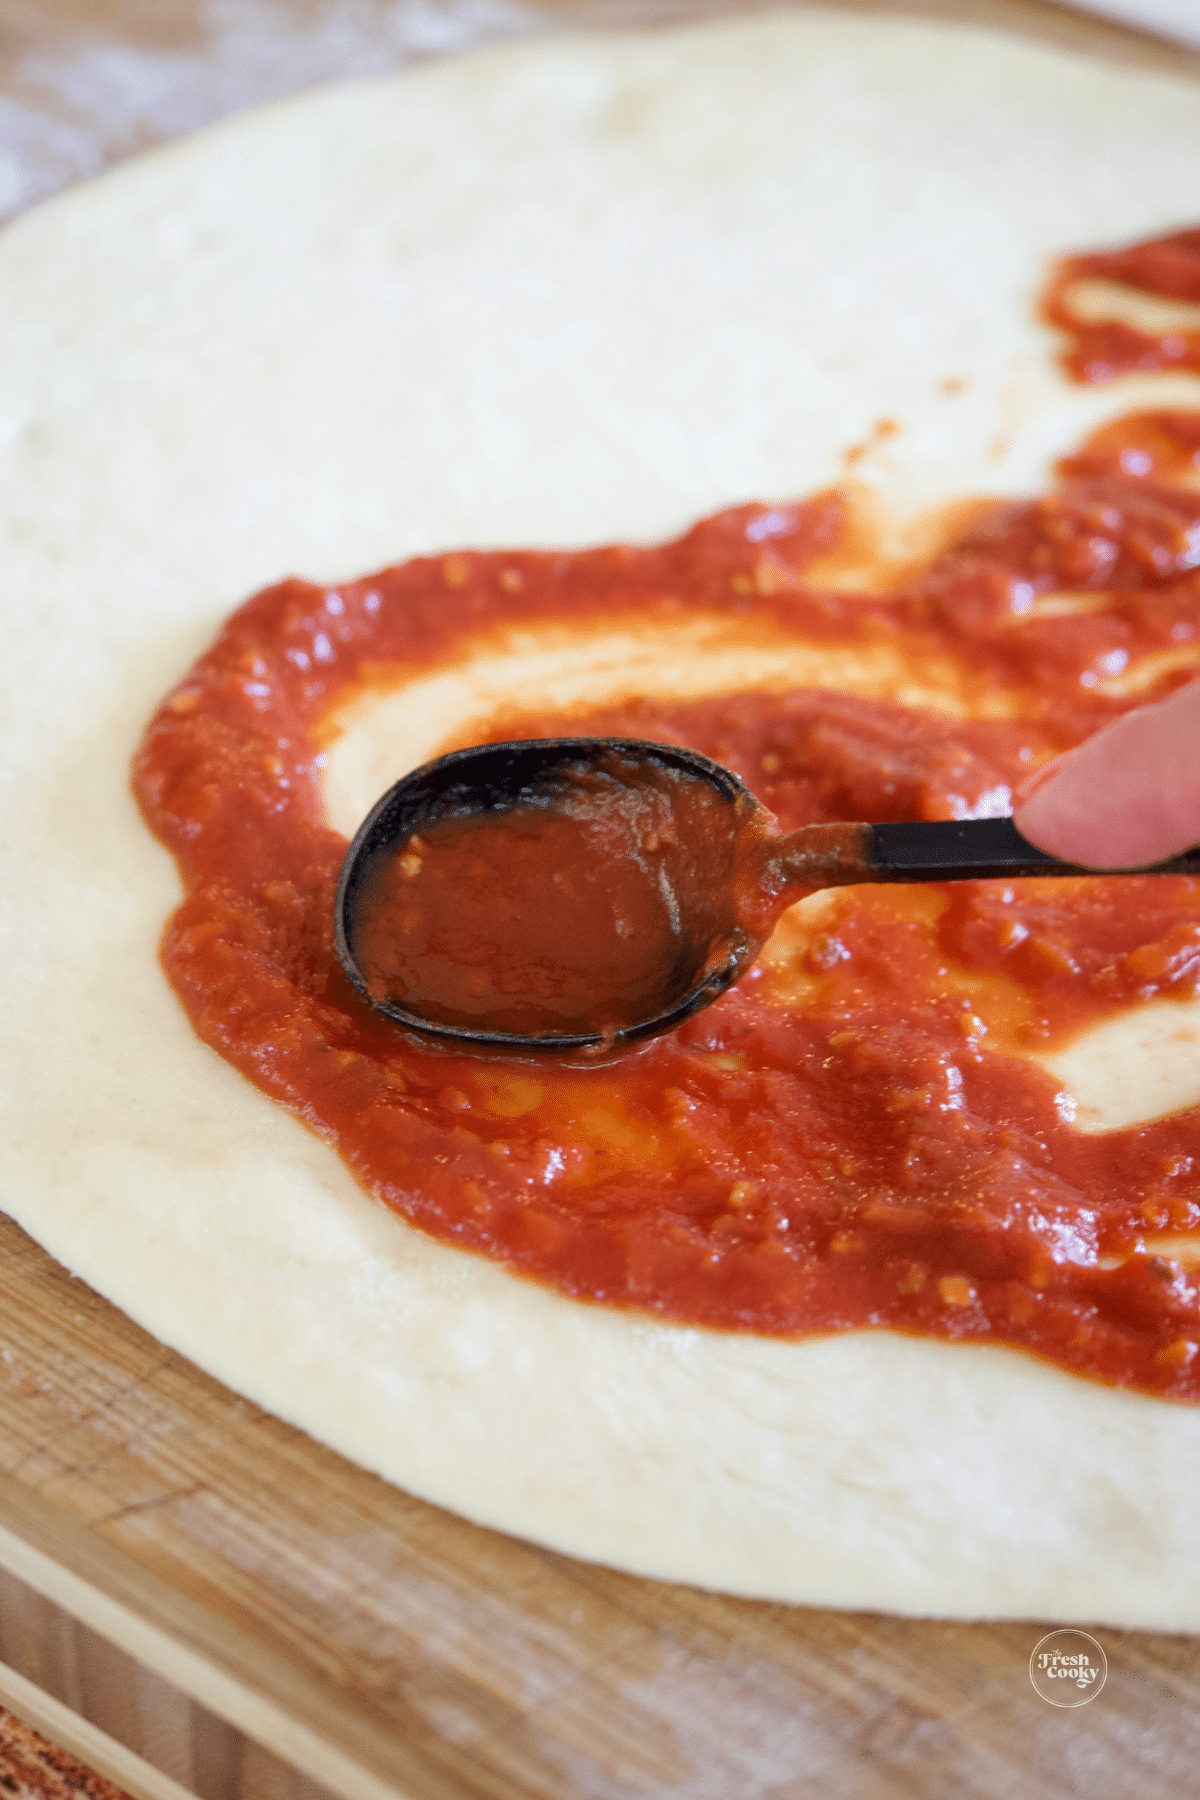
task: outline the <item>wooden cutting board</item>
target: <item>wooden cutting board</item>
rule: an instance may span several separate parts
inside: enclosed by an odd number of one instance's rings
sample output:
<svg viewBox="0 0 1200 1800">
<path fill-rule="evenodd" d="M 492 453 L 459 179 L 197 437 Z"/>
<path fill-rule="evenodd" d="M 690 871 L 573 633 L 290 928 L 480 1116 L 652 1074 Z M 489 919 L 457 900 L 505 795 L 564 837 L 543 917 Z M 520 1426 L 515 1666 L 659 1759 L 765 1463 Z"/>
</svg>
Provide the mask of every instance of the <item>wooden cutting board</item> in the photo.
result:
<svg viewBox="0 0 1200 1800">
<path fill-rule="evenodd" d="M 1053 1623 L 953 1625 L 744 1602 L 612 1573 L 483 1530 L 393 1489 L 229 1392 L 133 1325 L 0 1215 L 0 1698 L 147 1800 L 189 1792 L 208 1800 L 623 1800 L 899 1800 L 899 1796 L 1172 1800 L 1197 1788 L 1194 1748 L 1200 1728 L 1200 1641 L 1095 1628 L 1110 1669 L 1104 1691 L 1087 1707 L 1061 1712 L 1037 1697 L 1027 1676 L 1030 1652 Z M 4 0 L 0 20 L 0 207 L 11 211 L 142 146 L 231 109 L 333 75 L 373 72 L 428 48 L 463 45 L 537 17 L 450 0 L 439 14 L 415 0 L 239 0 Z M 907 7 L 869 6 L 991 23 L 1106 56 L 1200 75 L 1200 57 L 1036 0 L 971 0 Z M 572 22 L 694 15 L 705 9 L 621 7 L 570 8 Z"/>
</svg>

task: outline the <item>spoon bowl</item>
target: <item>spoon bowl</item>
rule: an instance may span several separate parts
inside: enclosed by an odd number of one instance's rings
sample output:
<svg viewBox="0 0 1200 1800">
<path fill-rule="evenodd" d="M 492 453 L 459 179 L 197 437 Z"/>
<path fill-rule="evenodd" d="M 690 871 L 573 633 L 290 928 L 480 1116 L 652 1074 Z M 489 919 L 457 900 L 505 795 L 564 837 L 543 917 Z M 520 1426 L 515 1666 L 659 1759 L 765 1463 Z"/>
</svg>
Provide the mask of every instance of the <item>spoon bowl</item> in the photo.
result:
<svg viewBox="0 0 1200 1800">
<path fill-rule="evenodd" d="M 727 892 L 734 844 L 742 827 L 764 810 L 734 774 L 700 753 L 678 747 L 630 739 L 560 738 L 482 745 L 450 753 L 410 773 L 386 792 L 364 820 L 345 857 L 335 903 L 335 942 L 342 965 L 359 992 L 390 1019 L 412 1031 L 467 1046 L 526 1050 L 601 1051 L 668 1031 L 721 995 L 753 963 L 761 944 L 738 927 Z M 409 988 L 404 994 L 381 977 L 364 941 L 363 918 L 382 874 L 397 867 L 397 852 L 417 840 L 419 856 L 437 827 L 473 820 L 497 826 L 514 821 L 546 821 L 580 811 L 616 816 L 626 828 L 617 849 L 653 865 L 640 870 L 641 886 L 658 888 L 668 924 L 667 942 L 648 945 L 643 978 L 625 983 L 624 999 L 637 1016 L 588 1018 L 589 1008 L 545 1009 L 531 1029 L 504 1028 L 483 1017 L 449 1016 L 452 1010 Z M 666 829 L 682 810 L 703 830 L 699 842 L 670 842 Z M 565 936 L 588 935 L 587 907 L 563 917 Z"/>
</svg>

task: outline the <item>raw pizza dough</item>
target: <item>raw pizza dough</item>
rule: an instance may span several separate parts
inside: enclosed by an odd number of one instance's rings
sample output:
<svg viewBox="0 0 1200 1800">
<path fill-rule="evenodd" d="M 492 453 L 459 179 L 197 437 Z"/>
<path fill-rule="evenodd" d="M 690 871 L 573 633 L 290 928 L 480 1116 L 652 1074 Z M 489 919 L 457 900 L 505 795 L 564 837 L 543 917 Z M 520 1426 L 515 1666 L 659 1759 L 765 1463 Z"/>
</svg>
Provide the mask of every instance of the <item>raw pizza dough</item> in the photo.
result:
<svg viewBox="0 0 1200 1800">
<path fill-rule="evenodd" d="M 1200 156 L 1200 89 L 974 32 L 804 13 L 656 34 L 544 42 L 319 94 L 227 123 L 55 202 L 12 227 L 0 244 L 0 436 L 5 646 L 3 1205 L 52 1252 L 152 1331 L 238 1390 L 408 1489 L 493 1526 L 636 1571 L 779 1599 L 965 1617 L 1042 1615 L 1176 1629 L 1200 1626 L 1193 1501 L 1200 1473 L 1200 1411 L 1096 1387 L 1017 1354 L 867 1332 L 798 1342 L 700 1332 L 571 1302 L 422 1237 L 359 1191 L 334 1154 L 195 1039 L 155 960 L 158 935 L 179 890 L 171 860 L 143 828 L 128 791 L 128 760 L 151 709 L 242 596 L 289 570 L 333 579 L 436 547 L 658 538 L 723 503 L 801 494 L 833 480 L 881 416 L 901 424 L 857 465 L 895 525 L 955 494 L 1027 490 L 1091 427 L 1141 404 L 1200 405 L 1200 382 L 1168 376 L 1071 390 L 1030 307 L 1052 254 L 1190 223 Z M 728 678 L 694 642 L 531 643 L 433 677 L 390 720 L 382 707 L 353 721 L 326 771 L 330 814 L 350 825 L 384 782 L 524 682 L 553 680 L 586 699 L 648 681 L 681 693 Z M 1087 1104 L 1088 1053 L 1075 1046 L 1076 1081 Z"/>
</svg>

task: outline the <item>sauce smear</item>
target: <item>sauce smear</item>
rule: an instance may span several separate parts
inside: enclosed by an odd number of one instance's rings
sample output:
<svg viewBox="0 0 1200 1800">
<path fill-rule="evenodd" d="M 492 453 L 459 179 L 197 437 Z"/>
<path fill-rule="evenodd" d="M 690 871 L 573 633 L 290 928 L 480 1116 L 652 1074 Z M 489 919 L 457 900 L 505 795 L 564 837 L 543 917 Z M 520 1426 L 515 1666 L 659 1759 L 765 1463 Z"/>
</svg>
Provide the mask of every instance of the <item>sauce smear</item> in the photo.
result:
<svg viewBox="0 0 1200 1800">
<path fill-rule="evenodd" d="M 1197 414 L 1160 411 L 1109 423 L 1061 467 L 1059 484 L 1039 498 L 981 502 L 948 545 L 890 594 L 831 592 L 815 573 L 846 527 L 842 496 L 725 511 L 664 547 L 427 557 L 333 589 L 288 580 L 247 602 L 159 710 L 138 753 L 134 784 L 148 823 L 177 857 L 187 894 L 164 933 L 162 963 L 202 1040 L 333 1143 L 362 1185 L 423 1230 L 577 1297 L 710 1327 L 789 1334 L 875 1326 L 1022 1347 L 1080 1375 L 1190 1402 L 1200 1399 L 1200 1285 L 1171 1246 L 1200 1230 L 1200 1111 L 1092 1136 L 1075 1129 L 1070 1099 L 1034 1056 L 1135 1005 L 1193 999 L 1200 990 L 1200 880 L 1119 878 L 842 889 L 787 913 L 756 968 L 711 1008 L 617 1061 L 588 1068 L 473 1056 L 406 1036 L 373 1011 L 343 976 L 333 943 L 333 898 L 347 842 L 324 822 L 319 785 L 323 745 L 336 712 L 366 691 L 447 666 L 510 630 L 678 631 L 681 618 L 875 674 L 854 693 L 813 687 L 627 704 L 568 715 L 537 707 L 495 722 L 494 737 L 633 736 L 689 745 L 735 771 L 787 829 L 822 820 L 952 818 L 1006 811 L 1018 780 L 1116 715 L 1200 673 L 1200 493 L 1196 486 Z M 620 921 L 635 919 L 671 954 L 670 907 L 641 875 L 619 894 L 576 894 L 616 994 L 622 979 Z M 546 904 L 547 964 L 539 1005 L 569 1004 L 576 953 Z M 1119 276 L 1190 294 L 1191 235 L 1164 260 L 1128 254 Z M 417 938 L 422 956 L 443 956 L 457 896 L 438 889 Z M 575 866 L 572 844 L 542 839 L 528 851 L 533 888 Z M 447 958 L 446 1004 L 470 1015 L 472 949 L 458 941 Z M 493 921 L 484 965 L 503 981 L 506 930 Z M 379 952 L 378 978 L 406 980 Z"/>
</svg>

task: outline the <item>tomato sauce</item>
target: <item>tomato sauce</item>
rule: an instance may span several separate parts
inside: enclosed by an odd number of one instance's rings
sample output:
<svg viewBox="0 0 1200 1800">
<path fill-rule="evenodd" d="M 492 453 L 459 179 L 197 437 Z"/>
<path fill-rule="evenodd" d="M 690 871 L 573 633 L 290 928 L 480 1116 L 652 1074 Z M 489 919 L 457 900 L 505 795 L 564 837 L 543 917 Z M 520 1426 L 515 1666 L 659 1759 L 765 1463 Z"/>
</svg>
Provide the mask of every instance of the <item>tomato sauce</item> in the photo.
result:
<svg viewBox="0 0 1200 1800">
<path fill-rule="evenodd" d="M 735 865 L 742 811 L 705 781 L 610 749 L 596 765 L 561 768 L 535 799 L 480 811 L 449 810 L 373 857 L 358 884 L 348 944 L 372 998 L 406 1007 L 424 1022 L 538 1038 L 551 1034 L 608 1034 L 667 1014 L 696 988 L 735 930 Z"/>
<path fill-rule="evenodd" d="M 1044 298 L 1043 317 L 1074 340 L 1064 354 L 1064 365 L 1075 378 L 1090 382 L 1106 382 L 1126 373 L 1171 370 L 1200 371 L 1200 321 L 1191 322 L 1200 301 L 1200 229 L 1190 229 L 1115 250 L 1079 254 L 1062 260 Z M 1099 309 L 1094 317 L 1080 310 L 1078 296 L 1084 283 L 1105 284 L 1112 307 L 1111 314 Z M 1148 296 L 1176 307 L 1163 306 L 1160 318 L 1121 315 L 1121 299 L 1128 295 Z"/>
<path fill-rule="evenodd" d="M 681 616 L 731 624 L 763 641 L 829 646 L 865 664 L 903 648 L 906 669 L 952 670 L 960 707 L 936 711 L 834 691 L 748 692 L 675 703 L 648 700 L 565 716 L 535 708 L 494 721 L 496 737 L 599 733 L 688 744 L 732 768 L 789 829 L 810 821 L 960 817 L 1007 812 L 1012 788 L 1033 768 L 1119 713 L 1200 673 L 1200 494 L 1194 482 L 1198 415 L 1158 411 L 1107 425 L 1065 462 L 1054 490 L 1034 499 L 980 502 L 944 549 L 892 593 L 830 592 L 818 572 L 846 526 L 836 492 L 787 507 L 731 508 L 665 546 L 565 553 L 466 553 L 423 559 L 333 588 L 288 579 L 243 605 L 155 716 L 136 759 L 135 787 L 149 824 L 177 857 L 187 894 L 163 936 L 162 963 L 201 1038 L 336 1147 L 362 1185 L 421 1229 L 576 1297 L 709 1327 L 789 1334 L 871 1326 L 1022 1347 L 1083 1376 L 1189 1401 L 1200 1398 L 1200 1288 L 1180 1264 L 1153 1253 L 1153 1234 L 1200 1228 L 1200 1112 L 1091 1137 L 1074 1128 L 1065 1096 L 1031 1055 L 1141 1001 L 1192 998 L 1200 988 L 1200 879 L 1124 878 L 842 889 L 787 915 L 758 967 L 711 1008 L 612 1064 L 472 1057 L 405 1034 L 368 1007 L 344 977 L 333 946 L 333 895 L 347 842 L 324 822 L 318 781 L 331 719 L 354 696 L 440 667 L 513 627 L 676 627 Z"/>
</svg>

